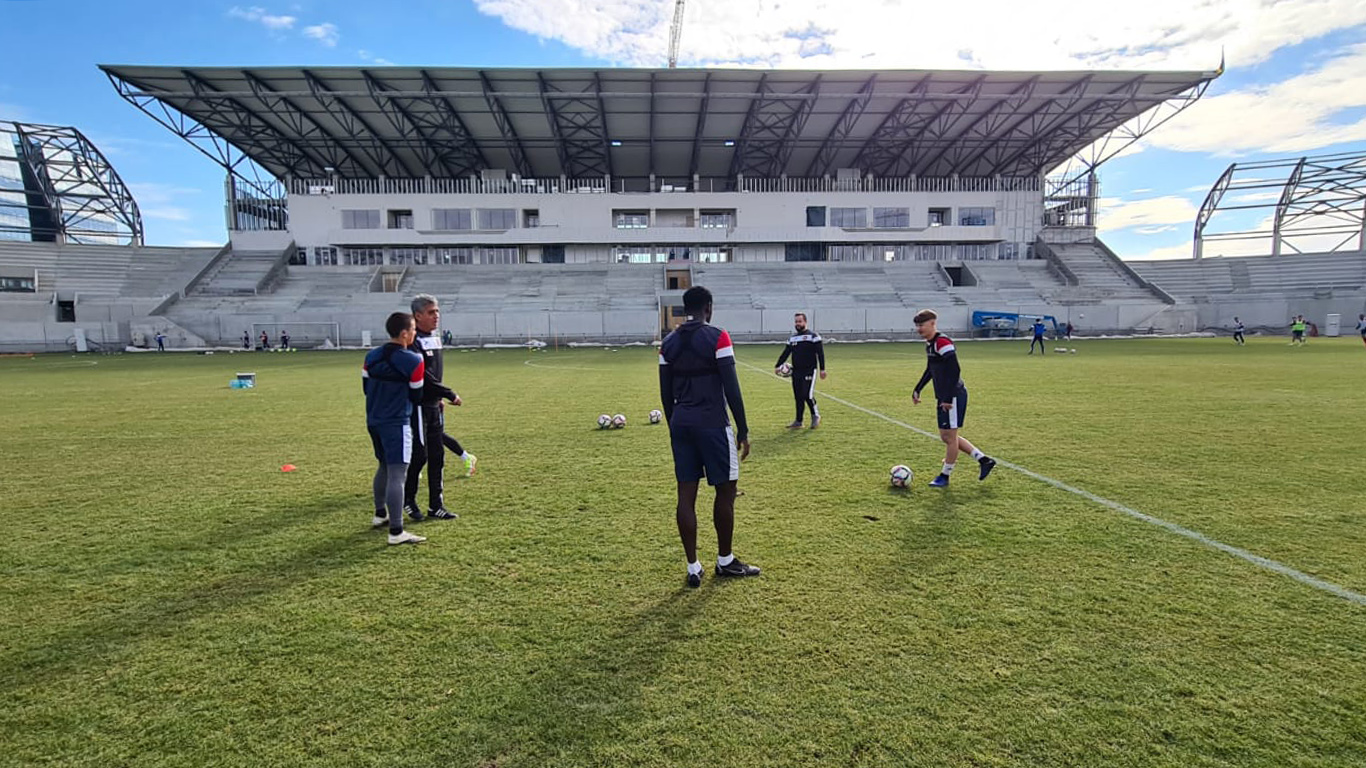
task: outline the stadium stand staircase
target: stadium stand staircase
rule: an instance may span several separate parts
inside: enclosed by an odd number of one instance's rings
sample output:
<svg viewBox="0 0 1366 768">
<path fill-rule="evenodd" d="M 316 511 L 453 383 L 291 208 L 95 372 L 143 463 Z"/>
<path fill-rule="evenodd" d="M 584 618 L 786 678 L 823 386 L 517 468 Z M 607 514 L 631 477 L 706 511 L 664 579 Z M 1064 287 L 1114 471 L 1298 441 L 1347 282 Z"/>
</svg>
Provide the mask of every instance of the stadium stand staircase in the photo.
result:
<svg viewBox="0 0 1366 768">
<path fill-rule="evenodd" d="M 246 296 L 269 292 L 277 278 L 283 275 L 285 264 L 294 248 L 292 244 L 286 251 L 266 250 L 232 250 L 198 285 L 193 291 L 194 295 L 211 296 Z"/>
<path fill-rule="evenodd" d="M 1077 279 L 1080 287 L 1104 299 L 1156 300 L 1171 303 L 1170 297 L 1150 284 L 1121 261 L 1101 242 L 1087 242 L 1049 245 L 1057 258 Z"/>
</svg>

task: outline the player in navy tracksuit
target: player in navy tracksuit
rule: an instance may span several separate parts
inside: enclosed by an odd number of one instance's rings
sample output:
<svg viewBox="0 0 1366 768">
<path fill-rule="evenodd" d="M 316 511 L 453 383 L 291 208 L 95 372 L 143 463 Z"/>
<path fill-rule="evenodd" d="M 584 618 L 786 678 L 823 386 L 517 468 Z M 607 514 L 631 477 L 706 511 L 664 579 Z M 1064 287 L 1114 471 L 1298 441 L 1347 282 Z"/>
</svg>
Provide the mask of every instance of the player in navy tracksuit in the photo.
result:
<svg viewBox="0 0 1366 768">
<path fill-rule="evenodd" d="M 818 366 L 821 380 L 826 379 L 825 359 L 822 340 L 818 333 L 809 330 L 806 315 L 797 312 L 794 317 L 794 333 L 775 364 L 775 369 L 780 367 L 791 355 L 792 363 L 792 383 L 796 409 L 796 419 L 788 425 L 789 429 L 801 429 L 805 410 L 809 407 L 812 416 L 811 429 L 818 428 L 821 419 L 814 396 L 814 383 Z"/>
<path fill-rule="evenodd" d="M 410 420 L 412 412 L 422 398 L 425 369 L 423 357 L 405 348 L 412 342 L 415 331 L 413 317 L 400 312 L 391 314 L 385 323 L 391 341 L 367 353 L 362 370 L 363 389 L 366 399 L 366 421 L 378 466 L 373 482 L 375 514 L 371 524 L 377 528 L 389 523 L 389 544 L 420 543 L 426 539 L 403 530 L 403 508 L 405 477 L 412 457 L 413 437 Z"/>
<path fill-rule="evenodd" d="M 926 342 L 927 368 L 913 391 L 913 404 L 919 404 L 921 390 L 932 380 L 937 406 L 938 425 L 942 441 L 946 444 L 946 455 L 941 473 L 928 485 L 935 487 L 947 487 L 960 450 L 968 452 L 980 465 L 979 480 L 985 480 L 997 463 L 958 434 L 965 417 L 967 405 L 967 390 L 961 378 L 961 372 L 954 345 L 951 339 L 937 331 L 937 313 L 927 309 L 917 313 L 913 319 L 917 331 Z"/>
<path fill-rule="evenodd" d="M 740 463 L 749 453 L 748 431 L 731 340 L 726 330 L 707 324 L 712 314 L 712 295 L 707 289 L 695 285 L 682 296 L 688 320 L 668 335 L 661 344 L 659 358 L 659 380 L 664 417 L 668 422 L 677 483 L 676 521 L 688 564 L 685 583 L 691 588 L 701 585 L 702 567 L 696 556 L 697 521 L 695 507 L 700 479 L 704 477 L 717 490 L 712 514 L 718 541 L 718 555 L 715 573 L 723 577 L 759 576 L 760 568 L 741 562 L 732 552 L 734 505 Z M 726 412 L 728 406 L 735 419 L 735 430 L 730 427 Z"/>
</svg>

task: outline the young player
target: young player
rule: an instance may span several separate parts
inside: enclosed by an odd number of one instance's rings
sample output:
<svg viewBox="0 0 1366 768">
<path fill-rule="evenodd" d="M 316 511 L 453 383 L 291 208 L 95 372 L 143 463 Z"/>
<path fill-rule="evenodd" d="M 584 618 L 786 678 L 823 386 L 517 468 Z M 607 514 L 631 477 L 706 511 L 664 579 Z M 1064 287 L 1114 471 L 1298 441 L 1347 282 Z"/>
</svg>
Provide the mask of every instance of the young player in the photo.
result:
<svg viewBox="0 0 1366 768">
<path fill-rule="evenodd" d="M 913 391 L 913 404 L 919 404 L 921 390 L 932 380 L 937 406 L 936 410 L 941 440 L 946 444 L 946 453 L 941 473 L 928 484 L 932 487 L 947 488 L 960 450 L 967 452 L 980 463 L 979 481 L 985 480 L 997 463 L 959 434 L 967 409 L 967 391 L 962 379 L 955 347 L 951 339 L 937 331 L 937 312 L 927 309 L 919 311 L 913 318 L 917 332 L 926 341 L 927 368 Z"/>
<path fill-rule="evenodd" d="M 1033 335 L 1029 352 L 1031 356 L 1034 352 L 1035 343 L 1039 346 L 1040 354 L 1046 354 L 1046 347 L 1044 338 L 1045 330 L 1045 326 L 1041 318 L 1036 318 L 1032 326 L 1032 331 Z"/>
<path fill-rule="evenodd" d="M 366 421 L 378 465 L 373 481 L 375 513 L 371 526 L 378 528 L 388 523 L 388 543 L 392 545 L 422 543 L 426 539 L 403 529 L 403 508 L 405 479 L 412 456 L 413 436 L 410 420 L 413 409 L 421 402 L 425 370 L 422 357 L 406 348 L 413 342 L 415 328 L 412 315 L 396 311 L 386 320 L 386 331 L 390 336 L 389 342 L 370 351 L 364 361 L 362 371 L 363 389 L 366 399 Z"/>
<path fill-rule="evenodd" d="M 1296 315 L 1291 324 L 1292 337 L 1291 346 L 1296 344 L 1305 345 L 1305 332 L 1307 324 L 1302 315 Z"/>
<path fill-rule="evenodd" d="M 1235 316 L 1234 321 L 1235 324 L 1233 338 L 1238 345 L 1244 345 L 1245 341 L 1244 337 L 1245 325 L 1239 318 Z"/>
<path fill-rule="evenodd" d="M 792 383 L 796 409 L 796 419 L 788 425 L 789 430 L 802 428 L 805 410 L 809 407 L 812 416 L 811 429 L 816 429 L 822 420 L 814 397 L 814 383 L 818 365 L 820 379 L 824 380 L 827 376 L 822 338 L 816 333 L 809 330 L 806 315 L 798 312 L 794 316 L 794 333 L 775 364 L 775 372 L 791 355 L 792 363 Z"/>
<path fill-rule="evenodd" d="M 699 483 L 703 475 L 716 490 L 712 516 L 719 544 L 715 572 L 719 577 L 748 577 L 760 575 L 760 568 L 740 561 L 732 552 L 734 509 L 740 462 L 749 455 L 748 430 L 730 336 L 725 330 L 708 324 L 713 310 L 711 292 L 700 286 L 693 286 L 684 293 L 683 300 L 687 321 L 670 333 L 661 344 L 659 358 L 659 379 L 663 414 L 669 428 L 677 485 L 676 522 L 687 560 L 686 586 L 695 588 L 701 585 L 702 567 L 696 556 L 697 517 L 695 509 Z M 727 405 L 734 416 L 735 428 L 733 432 L 726 415 Z"/>
</svg>

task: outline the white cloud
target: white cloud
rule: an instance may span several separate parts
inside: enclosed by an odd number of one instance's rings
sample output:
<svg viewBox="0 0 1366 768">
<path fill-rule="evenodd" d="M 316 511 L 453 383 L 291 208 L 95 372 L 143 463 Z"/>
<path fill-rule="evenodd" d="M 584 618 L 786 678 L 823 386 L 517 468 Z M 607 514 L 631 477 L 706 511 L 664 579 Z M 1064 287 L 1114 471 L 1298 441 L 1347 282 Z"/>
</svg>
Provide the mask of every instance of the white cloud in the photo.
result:
<svg viewBox="0 0 1366 768">
<path fill-rule="evenodd" d="M 1279 200 L 1281 193 L 1277 191 L 1268 191 L 1266 192 L 1254 192 L 1225 196 L 1221 202 L 1223 204 L 1244 205 L 1262 203 L 1273 203 Z"/>
<path fill-rule="evenodd" d="M 170 184 L 154 182 L 136 182 L 127 184 L 137 202 L 143 218 L 167 221 L 189 221 L 192 217 L 192 211 L 184 205 L 198 201 L 186 199 L 201 194 L 198 189 Z"/>
<path fill-rule="evenodd" d="M 153 219 L 169 221 L 187 221 L 191 218 L 191 214 L 187 209 L 173 206 L 161 207 L 147 207 L 140 204 L 139 209 L 144 219 Z"/>
<path fill-rule="evenodd" d="M 1199 208 L 1187 198 L 1176 196 L 1165 196 L 1127 202 L 1116 198 L 1103 198 L 1099 201 L 1098 228 L 1102 233 L 1128 229 L 1134 229 L 1143 234 L 1169 231 L 1181 225 L 1194 222 Z"/>
<path fill-rule="evenodd" d="M 318 41 L 322 44 L 328 47 L 336 47 L 340 37 L 338 26 L 329 22 L 325 22 L 321 24 L 308 26 L 303 29 L 303 33 L 305 36 Z"/>
<path fill-rule="evenodd" d="M 381 66 L 393 66 L 394 62 L 381 57 L 375 56 L 365 49 L 357 50 L 358 57 L 363 61 Z"/>
<path fill-rule="evenodd" d="M 1067 0 L 977 0 L 966 18 L 963 7 L 952 3 L 915 3 L 891 0 L 838 3 L 831 0 L 689 0 L 685 14 L 680 55 L 684 64 L 743 64 L 784 67 L 1060 69 L 1097 68 L 1215 68 L 1223 49 L 1235 67 L 1264 61 L 1281 48 L 1366 22 L 1366 3 L 1335 0 L 1150 0 L 1142 3 L 1106 2 L 1080 4 Z M 665 61 L 673 4 L 656 0 L 474 0 L 478 10 L 543 39 L 557 40 L 590 55 L 632 65 L 659 65 Z M 920 34 L 908 45 L 907 33 L 914 30 L 959 30 L 962 34 Z"/>
<path fill-rule="evenodd" d="M 1148 139 L 1155 146 L 1176 150 L 1234 155 L 1257 152 L 1280 154 L 1303 153 L 1345 142 L 1366 140 L 1366 118 L 1339 120 L 1339 114 L 1366 107 L 1366 42 L 1339 50 L 1314 69 L 1274 84 L 1257 86 L 1204 98 L 1162 127 Z"/>
<path fill-rule="evenodd" d="M 1193 246 L 1189 243 L 1153 248 L 1146 252 L 1125 256 L 1125 260 L 1157 260 L 1188 259 L 1193 257 Z"/>
<path fill-rule="evenodd" d="M 205 247 L 221 247 L 224 243 L 220 241 L 214 241 L 198 239 L 188 239 L 175 244 L 178 247 L 192 248 Z"/>
<path fill-rule="evenodd" d="M 259 24 L 271 31 L 278 32 L 291 29 L 297 21 L 297 17 L 285 15 L 275 15 L 268 13 L 265 9 L 258 6 L 243 8 L 239 6 L 235 6 L 228 11 L 228 16 Z"/>
</svg>

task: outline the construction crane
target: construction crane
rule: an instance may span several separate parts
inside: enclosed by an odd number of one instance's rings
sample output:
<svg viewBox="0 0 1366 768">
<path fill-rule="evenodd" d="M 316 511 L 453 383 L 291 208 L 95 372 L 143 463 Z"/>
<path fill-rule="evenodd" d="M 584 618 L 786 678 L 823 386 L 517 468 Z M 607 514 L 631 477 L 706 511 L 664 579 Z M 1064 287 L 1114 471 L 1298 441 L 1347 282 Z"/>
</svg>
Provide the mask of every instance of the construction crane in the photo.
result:
<svg viewBox="0 0 1366 768">
<path fill-rule="evenodd" d="M 668 50 L 668 68 L 676 68 L 679 50 L 684 10 L 685 0 L 676 0 L 674 14 L 670 30 L 670 36 Z"/>
</svg>

